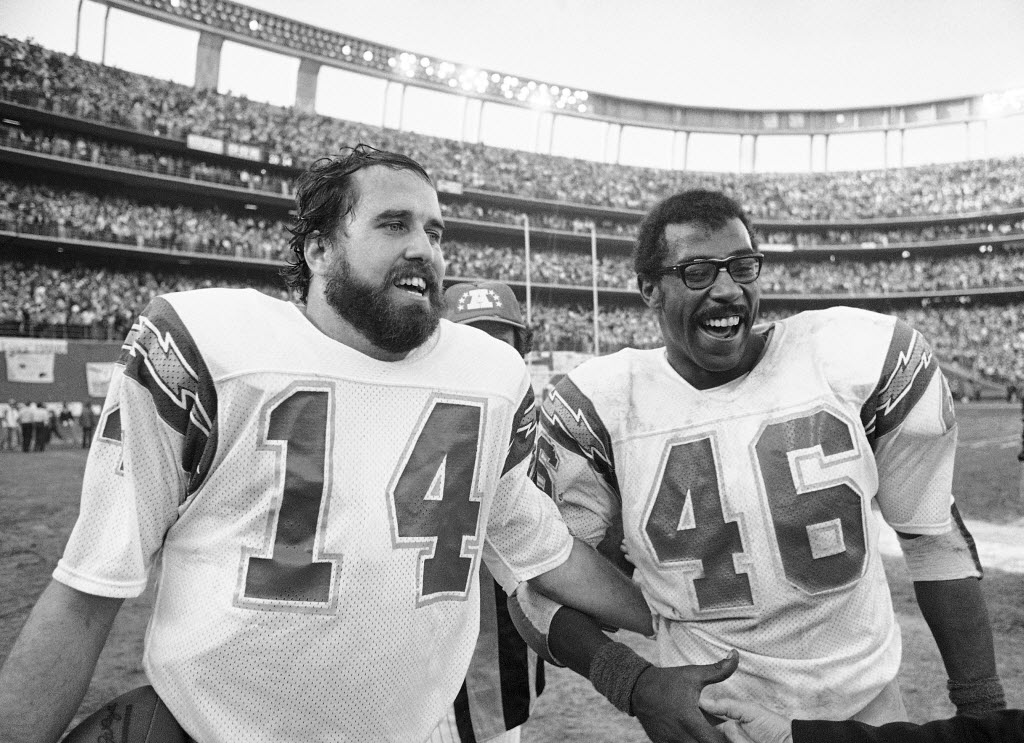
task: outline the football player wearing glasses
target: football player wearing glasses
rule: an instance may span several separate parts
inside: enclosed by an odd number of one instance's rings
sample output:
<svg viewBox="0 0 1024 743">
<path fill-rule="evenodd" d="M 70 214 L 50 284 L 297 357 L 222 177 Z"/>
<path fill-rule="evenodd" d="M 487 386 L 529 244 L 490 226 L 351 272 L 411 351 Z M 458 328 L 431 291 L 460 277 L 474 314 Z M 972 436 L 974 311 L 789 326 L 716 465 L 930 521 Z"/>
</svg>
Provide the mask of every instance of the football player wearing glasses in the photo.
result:
<svg viewBox="0 0 1024 743">
<path fill-rule="evenodd" d="M 758 253 L 747 255 L 737 255 L 726 258 L 704 258 L 688 261 L 662 269 L 661 275 L 677 274 L 689 289 L 700 290 L 711 286 L 716 280 L 719 272 L 726 271 L 735 283 L 748 284 L 758 279 L 763 261 L 763 255 Z"/>
<path fill-rule="evenodd" d="M 717 662 L 731 649 L 739 650 L 739 668 L 726 681 L 702 689 L 706 704 L 725 697 L 748 700 L 788 719 L 854 719 L 876 725 L 907 719 L 896 679 L 900 661 L 900 637 L 877 544 L 881 520 L 898 531 L 919 604 L 946 664 L 951 699 L 962 714 L 1005 707 L 995 667 L 991 629 L 979 582 L 982 570 L 951 493 L 957 427 L 948 386 L 926 339 L 898 318 L 846 307 L 804 312 L 766 326 L 758 323 L 761 261 L 754 230 L 741 207 L 722 193 L 699 190 L 674 195 L 655 206 L 641 224 L 633 258 L 640 294 L 659 322 L 665 346 L 648 350 L 627 349 L 583 363 L 561 379 L 542 406 L 533 477 L 553 498 L 574 536 L 597 546 L 621 523 L 623 545 L 651 610 L 657 645 L 655 666 L 604 635 L 593 621 L 567 608 L 553 607 L 529 589 L 518 591 L 516 616 L 543 653 L 585 675 L 620 709 L 637 716 L 652 739 L 715 740 L 698 708 L 702 684 L 681 680 L 688 667 Z M 675 710 L 675 721 L 666 725 L 664 709 Z"/>
</svg>

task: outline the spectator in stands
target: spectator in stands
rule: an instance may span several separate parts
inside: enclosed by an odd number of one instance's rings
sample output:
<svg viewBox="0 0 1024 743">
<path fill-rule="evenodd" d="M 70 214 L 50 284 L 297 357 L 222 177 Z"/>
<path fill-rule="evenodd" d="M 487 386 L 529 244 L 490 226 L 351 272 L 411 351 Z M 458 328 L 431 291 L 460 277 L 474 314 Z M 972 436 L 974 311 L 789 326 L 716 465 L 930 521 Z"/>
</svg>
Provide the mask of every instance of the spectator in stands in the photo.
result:
<svg viewBox="0 0 1024 743">
<path fill-rule="evenodd" d="M 420 157 L 437 176 L 474 188 L 635 210 L 698 180 L 739 196 L 762 219 L 833 220 L 880 216 L 940 216 L 972 212 L 990 212 L 964 223 L 892 227 L 763 226 L 765 242 L 802 246 L 892 245 L 967 238 L 1003 238 L 1024 233 L 1024 221 L 1015 214 L 992 213 L 998 209 L 1019 209 L 1024 202 L 1024 157 L 910 168 L 819 174 L 709 174 L 633 167 L 536 154 L 441 139 L 333 119 L 150 78 L 47 50 L 33 43 L 0 37 L 0 97 L 57 113 L 136 129 L 174 139 L 175 153 L 29 123 L 0 125 L 0 144 L 93 163 L 113 165 L 230 185 L 289 192 L 294 172 L 265 163 L 235 166 L 206 162 L 199 153 L 182 154 L 179 140 L 191 132 L 258 146 L 281 162 L 298 163 L 341 139 L 379 139 Z M 181 206 L 152 205 L 54 188 L 2 182 L 0 186 L 0 228 L 192 252 L 270 258 L 278 256 L 280 221 Z M 785 294 L 884 294 L 1024 285 L 1024 253 L 997 242 L 993 253 L 888 260 L 782 261 L 766 266 L 762 280 L 769 291 Z M 1020 306 L 903 310 L 899 313 L 932 337 L 941 356 L 986 379 L 1000 382 L 1024 374 L 1024 360 L 1013 350 L 1024 344 Z M 65 337 L 124 337 L 133 310 L 119 310 L 114 297 L 83 298 L 73 287 L 60 297 L 25 295 L 0 301 L 2 332 Z M 521 256 L 502 247 L 452 243 L 450 274 L 464 278 L 526 278 Z M 582 349 L 588 342 L 589 309 L 552 308 L 550 317 L 538 322 L 538 340 L 547 347 Z M 656 329 L 635 310 L 602 309 L 601 348 L 656 344 Z M 581 252 L 538 250 L 532 277 L 544 283 L 570 286 L 589 283 L 590 262 Z M 520 210 L 452 198 L 446 213 L 468 219 L 518 223 Z M 585 230 L 588 219 L 553 208 L 529 208 L 531 222 L 566 232 Z M 625 256 L 601 256 L 598 279 L 603 287 L 628 288 L 631 280 Z M 596 220 L 602 234 L 635 235 L 639 212 L 621 211 Z M 146 304 L 134 295 L 127 302 Z"/>
<path fill-rule="evenodd" d="M 524 196 L 637 210 L 646 208 L 665 195 L 700 185 L 721 190 L 748 204 L 755 218 L 817 220 L 939 215 L 991 211 L 1024 207 L 1024 158 L 940 164 L 913 168 L 837 173 L 770 174 L 701 173 L 603 163 L 490 147 L 366 125 L 205 91 L 104 66 L 47 50 L 31 43 L 0 37 L 0 59 L 4 60 L 0 96 L 27 105 L 85 119 L 132 128 L 180 140 L 189 133 L 253 145 L 274 156 L 302 166 L 340 141 L 369 141 L 388 149 L 402 150 L 420 159 L 435 176 L 464 186 Z M 137 164 L 155 172 L 213 180 L 252 188 L 289 192 L 289 177 L 266 167 L 237 170 L 193 162 L 168 152 L 139 153 L 126 146 L 54 135 L 39 149 L 59 156 L 133 167 Z M 862 241 L 859 235 L 836 230 L 838 240 L 850 243 Z M 20 141 L 20 132 L 8 130 L 6 141 L 9 146 Z M 574 229 L 572 221 L 556 217 L 555 227 Z"/>
</svg>

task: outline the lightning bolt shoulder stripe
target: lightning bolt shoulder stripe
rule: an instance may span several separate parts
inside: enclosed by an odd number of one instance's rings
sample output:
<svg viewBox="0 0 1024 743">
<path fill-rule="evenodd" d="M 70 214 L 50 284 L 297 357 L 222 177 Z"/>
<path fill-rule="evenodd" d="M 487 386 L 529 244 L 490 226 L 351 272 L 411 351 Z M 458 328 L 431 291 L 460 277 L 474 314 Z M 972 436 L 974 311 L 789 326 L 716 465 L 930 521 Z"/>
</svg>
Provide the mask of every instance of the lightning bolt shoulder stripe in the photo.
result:
<svg viewBox="0 0 1024 743">
<path fill-rule="evenodd" d="M 540 416 L 540 424 L 545 434 L 564 448 L 587 459 L 594 470 L 613 488 L 618 491 L 610 436 L 592 403 L 569 377 L 564 377 L 557 385 L 542 405 Z"/>
<path fill-rule="evenodd" d="M 528 385 L 522 401 L 514 417 L 509 449 L 503 469 L 502 476 L 532 454 L 536 435 L 536 415 L 535 396 L 532 386 Z"/>
<path fill-rule="evenodd" d="M 863 406 L 861 412 L 861 419 L 868 437 L 872 443 L 900 426 L 909 412 L 921 398 L 939 367 L 928 343 L 921 334 L 901 320 L 896 320 L 890 343 L 877 386 Z"/>
<path fill-rule="evenodd" d="M 205 476 L 216 445 L 217 397 L 211 375 L 191 335 L 169 302 L 159 297 L 154 299 L 133 326 L 123 345 L 119 362 L 125 366 L 125 377 L 133 379 L 149 392 L 160 419 L 185 438 L 181 466 L 190 473 L 189 494 L 198 488 Z"/>
</svg>

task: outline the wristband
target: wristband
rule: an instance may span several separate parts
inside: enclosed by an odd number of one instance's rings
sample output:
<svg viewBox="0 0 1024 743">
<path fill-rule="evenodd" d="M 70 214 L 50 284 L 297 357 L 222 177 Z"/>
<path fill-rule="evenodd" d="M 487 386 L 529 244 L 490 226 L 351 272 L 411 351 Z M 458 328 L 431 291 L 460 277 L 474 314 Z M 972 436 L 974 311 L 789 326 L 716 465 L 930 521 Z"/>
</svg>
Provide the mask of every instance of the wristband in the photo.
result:
<svg viewBox="0 0 1024 743">
<path fill-rule="evenodd" d="M 1004 691 L 998 676 L 993 676 L 985 678 L 966 682 L 948 680 L 947 685 L 950 701 L 956 706 L 957 714 L 977 714 L 989 711 L 1005 709 L 1006 705 Z"/>
<path fill-rule="evenodd" d="M 617 709 L 633 717 L 631 706 L 631 695 L 640 675 L 652 665 L 627 646 L 614 641 L 605 644 L 596 652 L 591 661 L 589 672 L 589 677 L 595 689 L 608 699 Z"/>
</svg>

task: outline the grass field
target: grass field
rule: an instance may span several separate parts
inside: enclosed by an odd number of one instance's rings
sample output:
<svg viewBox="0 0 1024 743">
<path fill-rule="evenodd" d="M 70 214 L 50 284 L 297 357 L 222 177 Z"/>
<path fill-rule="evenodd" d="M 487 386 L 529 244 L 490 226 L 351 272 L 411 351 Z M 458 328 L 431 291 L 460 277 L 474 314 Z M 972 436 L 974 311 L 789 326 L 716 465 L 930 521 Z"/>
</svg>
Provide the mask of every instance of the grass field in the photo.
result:
<svg viewBox="0 0 1024 743">
<path fill-rule="evenodd" d="M 42 454 L 0 453 L 0 658 L 5 658 L 38 595 L 46 585 L 77 515 L 79 487 L 85 460 L 83 450 L 58 446 Z M 962 512 L 969 518 L 1001 523 L 1020 522 L 1024 540 L 1024 507 L 1018 489 L 1021 472 L 1016 457 L 1020 442 L 1020 420 L 1017 407 L 993 404 L 959 406 L 961 432 L 954 489 Z M 523 734 L 526 743 L 574 741 L 640 741 L 647 740 L 636 721 L 617 712 L 580 677 L 561 669 L 550 669 L 548 687 Z M 904 660 L 899 678 L 912 719 L 918 721 L 951 715 L 944 686 L 946 674 L 914 600 L 912 588 L 901 559 L 886 559 L 895 605 L 904 634 Z M 983 583 L 992 619 L 999 667 L 1011 706 L 1024 707 L 1024 576 L 989 570 Z M 142 640 L 151 600 L 150 593 L 124 603 L 79 714 L 79 718 L 108 699 L 145 681 L 140 667 Z M 624 638 L 644 653 L 650 649 L 643 637 Z"/>
</svg>

